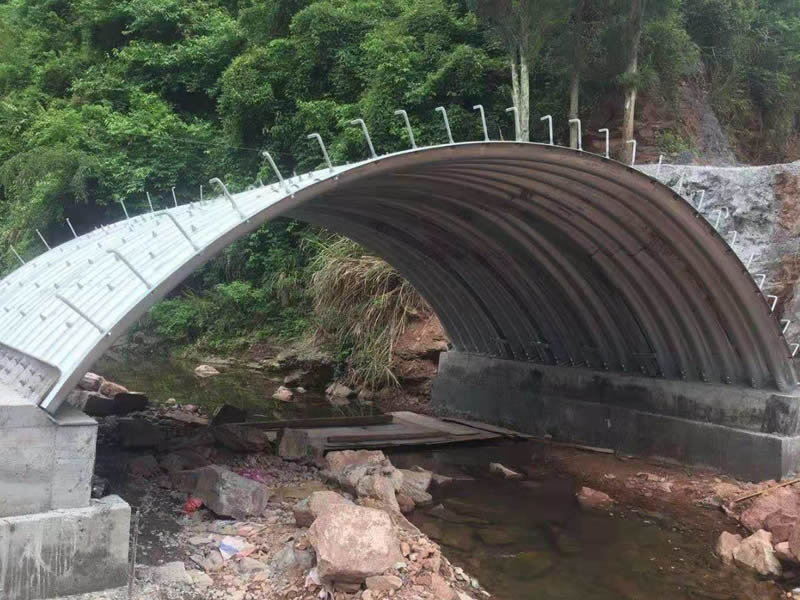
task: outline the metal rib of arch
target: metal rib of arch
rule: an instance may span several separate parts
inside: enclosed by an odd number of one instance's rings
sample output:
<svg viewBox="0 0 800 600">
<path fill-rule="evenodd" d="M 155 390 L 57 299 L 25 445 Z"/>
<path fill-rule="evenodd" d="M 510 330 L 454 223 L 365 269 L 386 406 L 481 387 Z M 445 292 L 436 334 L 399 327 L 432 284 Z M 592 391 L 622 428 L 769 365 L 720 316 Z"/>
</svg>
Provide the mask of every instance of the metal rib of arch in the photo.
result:
<svg viewBox="0 0 800 600">
<path fill-rule="evenodd" d="M 797 386 L 793 364 L 776 320 L 743 266 L 720 236 L 684 200 L 653 179 L 616 162 L 582 152 L 547 145 L 485 142 L 457 144 L 409 151 L 286 180 L 286 189 L 264 187 L 192 206 L 186 205 L 127 220 L 54 248 L 19 269 L 0 284 L 0 344 L 59 369 L 59 380 L 39 398 L 46 410 L 54 410 L 83 373 L 124 330 L 191 272 L 227 245 L 275 216 L 285 215 L 322 225 L 358 240 L 399 269 L 429 301 L 441 319 L 456 349 L 513 359 L 697 381 L 720 382 L 786 390 Z M 79 281 L 94 287 L 89 296 Z"/>
</svg>

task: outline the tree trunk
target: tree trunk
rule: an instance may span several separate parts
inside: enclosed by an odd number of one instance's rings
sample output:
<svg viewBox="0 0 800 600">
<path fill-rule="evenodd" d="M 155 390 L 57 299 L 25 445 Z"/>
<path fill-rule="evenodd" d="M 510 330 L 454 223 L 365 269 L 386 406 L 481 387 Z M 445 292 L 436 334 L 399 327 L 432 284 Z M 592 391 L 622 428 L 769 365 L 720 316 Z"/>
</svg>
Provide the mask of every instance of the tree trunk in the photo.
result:
<svg viewBox="0 0 800 600">
<path fill-rule="evenodd" d="M 571 74 L 570 80 L 569 101 L 569 119 L 577 119 L 579 114 L 579 97 L 580 75 L 578 69 L 574 68 Z M 577 127 L 570 125 L 570 147 L 575 148 L 579 148 L 578 132 Z"/>
<path fill-rule="evenodd" d="M 512 81 L 512 105 L 520 112 L 520 80 L 517 61 L 517 53 L 512 53 L 511 67 Z M 516 130 L 516 120 L 512 124 L 512 128 L 514 132 L 514 139 L 518 140 L 519 133 Z"/>
<path fill-rule="evenodd" d="M 577 0 L 575 7 L 573 37 L 572 41 L 573 49 L 573 58 L 572 71 L 570 77 L 569 100 L 569 119 L 575 119 L 579 118 L 579 103 L 580 81 L 583 64 L 583 17 L 585 0 Z M 578 132 L 576 127 L 570 127 L 570 147 L 575 148 L 579 148 Z"/>
<path fill-rule="evenodd" d="M 520 54 L 520 102 L 518 107 L 520 124 L 519 141 L 530 141 L 529 127 L 530 121 L 530 88 L 528 64 L 528 57 L 521 47 Z"/>
<path fill-rule="evenodd" d="M 646 0 L 631 0 L 631 7 L 629 15 L 628 32 L 629 45 L 628 50 L 628 61 L 625 72 L 626 82 L 622 137 L 624 162 L 630 163 L 632 158 L 632 145 L 626 142 L 634 138 L 634 129 L 635 107 L 637 92 L 636 86 L 633 80 L 638 71 L 638 55 L 640 44 L 644 7 Z"/>
</svg>

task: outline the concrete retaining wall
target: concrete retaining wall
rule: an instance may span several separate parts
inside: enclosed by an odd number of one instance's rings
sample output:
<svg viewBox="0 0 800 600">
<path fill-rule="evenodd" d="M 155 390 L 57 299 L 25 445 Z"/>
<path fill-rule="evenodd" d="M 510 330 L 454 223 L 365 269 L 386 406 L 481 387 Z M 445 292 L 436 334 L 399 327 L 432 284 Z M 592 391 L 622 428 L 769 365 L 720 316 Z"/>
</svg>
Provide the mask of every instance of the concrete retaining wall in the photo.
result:
<svg viewBox="0 0 800 600">
<path fill-rule="evenodd" d="M 48 511 L 31 515 L 0 518 L 0 597 L 4 600 L 31 600 L 100 590 L 124 585 L 127 579 L 130 506 L 117 496 L 108 496 L 84 508 Z"/>
<path fill-rule="evenodd" d="M 798 426 L 800 398 L 730 386 L 696 384 L 518 362 L 451 351 L 441 355 L 438 375 L 433 383 L 433 402 L 437 412 L 464 415 L 540 436 L 551 435 L 554 439 L 610 447 L 630 454 L 658 456 L 722 470 L 742 478 L 757 480 L 781 477 L 795 471 L 800 463 L 800 441 Z"/>
</svg>

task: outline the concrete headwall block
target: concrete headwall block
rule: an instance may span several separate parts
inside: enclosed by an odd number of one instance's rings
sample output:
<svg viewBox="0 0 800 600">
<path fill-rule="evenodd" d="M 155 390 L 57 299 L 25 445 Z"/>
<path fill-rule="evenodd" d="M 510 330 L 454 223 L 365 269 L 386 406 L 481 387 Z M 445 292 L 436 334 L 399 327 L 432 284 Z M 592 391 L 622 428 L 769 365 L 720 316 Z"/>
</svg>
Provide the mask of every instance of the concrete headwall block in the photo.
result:
<svg viewBox="0 0 800 600">
<path fill-rule="evenodd" d="M 0 518 L 0 597 L 4 600 L 30 600 L 95 591 L 124 585 L 127 579 L 128 546 L 131 511 L 129 505 L 117 496 L 110 496 L 93 502 L 89 507 L 54 511 L 21 516 Z"/>
</svg>

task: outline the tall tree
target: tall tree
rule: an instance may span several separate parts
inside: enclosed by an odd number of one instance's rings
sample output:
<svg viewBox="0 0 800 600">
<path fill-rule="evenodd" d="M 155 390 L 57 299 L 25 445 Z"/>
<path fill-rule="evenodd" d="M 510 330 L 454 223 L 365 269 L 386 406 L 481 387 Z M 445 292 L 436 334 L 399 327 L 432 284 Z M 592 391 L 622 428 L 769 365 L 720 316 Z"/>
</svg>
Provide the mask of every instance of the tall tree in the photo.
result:
<svg viewBox="0 0 800 600">
<path fill-rule="evenodd" d="M 572 24 L 571 48 L 572 60 L 570 75 L 569 98 L 569 119 L 579 118 L 579 104 L 580 84 L 584 61 L 584 46 L 583 42 L 584 24 L 584 16 L 586 0 L 576 0 Z M 570 146 L 576 149 L 579 145 L 577 128 L 570 128 Z"/>
<path fill-rule="evenodd" d="M 539 55 L 545 43 L 546 33 L 563 15 L 563 7 L 554 0 L 473 0 L 471 3 L 481 17 L 490 23 L 495 34 L 503 41 L 509 55 L 512 85 L 512 102 L 517 111 L 519 122 L 518 141 L 530 141 L 530 79 L 531 65 Z"/>
<path fill-rule="evenodd" d="M 627 22 L 627 59 L 624 74 L 624 108 L 622 134 L 622 138 L 624 146 L 624 156 L 625 162 L 631 162 L 633 147 L 626 142 L 633 139 L 634 130 L 635 107 L 637 96 L 637 83 L 639 52 L 641 44 L 641 38 L 644 15 L 647 0 L 630 0 L 630 7 Z"/>
</svg>

